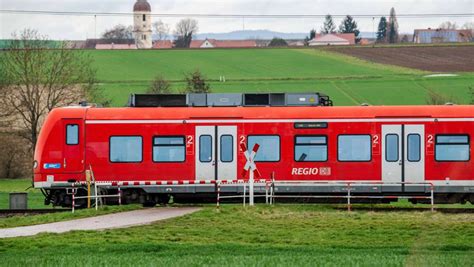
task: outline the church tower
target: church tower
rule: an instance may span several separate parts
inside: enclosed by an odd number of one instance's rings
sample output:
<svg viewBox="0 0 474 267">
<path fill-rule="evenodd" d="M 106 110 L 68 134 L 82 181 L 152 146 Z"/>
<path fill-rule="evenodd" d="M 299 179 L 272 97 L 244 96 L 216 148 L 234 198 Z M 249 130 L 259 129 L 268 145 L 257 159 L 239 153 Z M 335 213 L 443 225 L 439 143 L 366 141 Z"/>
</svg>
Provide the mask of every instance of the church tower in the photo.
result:
<svg viewBox="0 0 474 267">
<path fill-rule="evenodd" d="M 138 49 L 152 49 L 152 32 L 151 11 L 151 7 L 147 0 L 137 0 L 134 6 L 133 13 L 134 11 L 134 27 L 135 43 Z"/>
</svg>

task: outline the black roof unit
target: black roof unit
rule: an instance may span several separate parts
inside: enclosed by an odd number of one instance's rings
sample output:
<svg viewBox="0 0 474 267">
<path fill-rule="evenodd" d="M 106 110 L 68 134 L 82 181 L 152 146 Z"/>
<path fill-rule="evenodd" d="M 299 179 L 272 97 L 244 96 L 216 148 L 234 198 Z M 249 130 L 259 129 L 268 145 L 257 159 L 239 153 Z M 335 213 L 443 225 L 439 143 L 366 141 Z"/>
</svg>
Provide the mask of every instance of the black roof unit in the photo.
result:
<svg viewBox="0 0 474 267">
<path fill-rule="evenodd" d="M 187 94 L 162 94 L 158 95 L 150 94 L 131 94 L 128 105 L 130 107 L 233 107 L 242 106 L 246 107 L 257 106 L 332 106 L 333 104 L 327 95 L 316 93 L 191 93 Z"/>
</svg>

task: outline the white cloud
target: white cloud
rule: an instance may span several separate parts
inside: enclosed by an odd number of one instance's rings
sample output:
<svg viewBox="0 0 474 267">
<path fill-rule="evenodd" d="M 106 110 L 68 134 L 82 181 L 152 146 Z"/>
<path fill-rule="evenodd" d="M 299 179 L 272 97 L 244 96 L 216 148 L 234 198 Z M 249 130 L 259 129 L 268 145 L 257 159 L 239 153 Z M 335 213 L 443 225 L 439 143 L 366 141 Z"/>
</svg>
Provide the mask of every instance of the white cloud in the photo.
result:
<svg viewBox="0 0 474 267">
<path fill-rule="evenodd" d="M 470 0 L 365 0 L 301 0 L 297 1 L 287 0 L 226 0 L 222 1 L 204 0 L 148 0 L 152 6 L 153 13 L 178 13 L 183 14 L 196 13 L 241 14 L 388 14 L 392 5 L 399 14 L 416 13 L 474 13 L 474 2 Z M 82 39 L 94 37 L 95 33 L 94 17 L 69 17 L 65 16 L 9 14 L 0 13 L 0 38 L 8 38 L 12 32 L 27 28 L 35 28 L 55 39 Z M 97 12 L 131 12 L 135 0 L 0 0 L 0 9 L 31 10 L 76 11 Z M 322 23 L 322 19 L 245 19 L 245 29 L 266 29 L 287 32 L 306 32 L 313 28 L 319 29 Z M 473 18 L 429 18 L 417 19 L 399 18 L 400 32 L 412 32 L 414 28 L 436 27 L 442 22 L 448 20 L 454 21 L 461 25 L 467 21 L 473 21 Z M 224 32 L 243 29 L 244 24 L 242 19 L 207 19 L 199 19 L 200 27 L 200 32 Z M 97 17 L 97 35 L 116 24 L 132 24 L 132 18 L 128 16 L 120 17 L 107 17 Z M 371 18 L 356 18 L 361 31 L 372 31 L 373 23 Z M 172 18 L 163 18 L 164 22 L 174 25 L 178 19 Z M 375 28 L 379 19 L 375 19 Z"/>
</svg>

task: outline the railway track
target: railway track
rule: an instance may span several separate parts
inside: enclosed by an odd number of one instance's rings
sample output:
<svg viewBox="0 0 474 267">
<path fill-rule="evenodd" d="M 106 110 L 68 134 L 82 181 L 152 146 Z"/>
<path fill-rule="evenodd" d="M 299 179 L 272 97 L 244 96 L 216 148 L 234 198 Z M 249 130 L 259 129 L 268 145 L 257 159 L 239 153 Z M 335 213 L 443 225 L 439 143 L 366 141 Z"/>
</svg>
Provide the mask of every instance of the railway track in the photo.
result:
<svg viewBox="0 0 474 267">
<path fill-rule="evenodd" d="M 63 212 L 72 211 L 69 209 L 26 209 L 14 210 L 4 209 L 0 209 L 0 218 L 4 217 L 8 217 L 18 215 L 35 215 L 53 213 Z"/>
</svg>

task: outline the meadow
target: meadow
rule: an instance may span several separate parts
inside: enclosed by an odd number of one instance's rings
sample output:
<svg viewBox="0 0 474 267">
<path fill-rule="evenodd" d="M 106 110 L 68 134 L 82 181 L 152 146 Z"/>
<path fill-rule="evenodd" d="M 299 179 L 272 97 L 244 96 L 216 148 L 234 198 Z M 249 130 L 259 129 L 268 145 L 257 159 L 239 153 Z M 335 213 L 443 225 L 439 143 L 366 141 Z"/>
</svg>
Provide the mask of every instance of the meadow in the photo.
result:
<svg viewBox="0 0 474 267">
<path fill-rule="evenodd" d="M 57 265 L 80 266 L 128 266 L 132 265 L 147 266 L 247 266 L 447 266 L 472 266 L 474 262 L 474 217 L 473 213 L 447 214 L 439 212 L 402 211 L 380 212 L 356 210 L 352 212 L 336 209 L 344 205 L 304 204 L 279 204 L 272 206 L 260 204 L 254 207 L 243 207 L 237 204 L 223 204 L 219 210 L 213 205 L 202 205 L 202 210 L 186 216 L 130 228 L 99 231 L 78 231 L 62 234 L 42 234 L 32 237 L 0 239 L 0 266 L 46 266 Z M 98 211 L 92 210 L 80 210 L 73 214 L 69 212 L 41 215 L 0 218 L 0 228 L 67 220 L 140 208 L 136 205 L 103 207 Z M 28 184 L 28 179 L 18 180 L 0 180 L 1 192 L 20 191 Z M 414 207 L 407 202 L 393 206 Z M 469 205 L 449 205 L 454 207 L 473 208 Z"/>
<path fill-rule="evenodd" d="M 56 265 L 81 266 L 118 266 L 142 265 L 149 266 L 253 266 L 467 266 L 472 266 L 474 262 L 474 216 L 470 214 L 446 214 L 426 212 L 355 212 L 337 211 L 323 205 L 279 205 L 272 206 L 259 205 L 253 208 L 244 208 L 239 205 L 224 205 L 220 210 L 207 206 L 197 213 L 144 226 L 104 231 L 77 231 L 64 234 L 44 234 L 34 237 L 0 239 L 0 265 L 10 266 L 25 265 L 35 266 Z"/>
<path fill-rule="evenodd" d="M 414 105 L 425 104 L 428 90 L 432 90 L 454 98 L 458 104 L 467 104 L 470 100 L 469 86 L 474 86 L 474 73 L 467 72 L 459 73 L 454 77 L 426 77 L 430 72 L 370 62 L 324 49 L 238 49 L 222 50 L 162 50 L 140 51 L 87 51 L 91 56 L 98 71 L 98 79 L 106 97 L 112 100 L 112 106 L 124 106 L 130 93 L 142 93 L 146 91 L 153 78 L 159 75 L 172 82 L 172 87 L 176 92 L 185 88 L 184 75 L 197 69 L 201 71 L 210 83 L 213 92 L 321 92 L 330 96 L 336 105 L 358 105 L 365 103 L 376 105 Z M 220 81 L 220 77 L 225 77 L 225 82 Z"/>
</svg>

